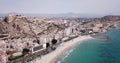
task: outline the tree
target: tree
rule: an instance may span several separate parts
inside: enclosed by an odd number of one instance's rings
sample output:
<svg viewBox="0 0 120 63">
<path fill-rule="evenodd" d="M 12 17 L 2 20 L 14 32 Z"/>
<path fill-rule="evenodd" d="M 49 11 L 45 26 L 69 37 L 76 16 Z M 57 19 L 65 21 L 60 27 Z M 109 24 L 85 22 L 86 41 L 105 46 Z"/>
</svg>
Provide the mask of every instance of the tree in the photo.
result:
<svg viewBox="0 0 120 63">
<path fill-rule="evenodd" d="M 56 39 L 52 39 L 52 44 L 56 44 L 57 42 L 57 40 Z"/>
<path fill-rule="evenodd" d="M 24 55 L 28 54 L 30 50 L 26 48 L 24 48 L 22 52 L 23 56 Z"/>
<path fill-rule="evenodd" d="M 49 43 L 46 43 L 46 44 L 47 49 L 50 45 Z"/>
</svg>

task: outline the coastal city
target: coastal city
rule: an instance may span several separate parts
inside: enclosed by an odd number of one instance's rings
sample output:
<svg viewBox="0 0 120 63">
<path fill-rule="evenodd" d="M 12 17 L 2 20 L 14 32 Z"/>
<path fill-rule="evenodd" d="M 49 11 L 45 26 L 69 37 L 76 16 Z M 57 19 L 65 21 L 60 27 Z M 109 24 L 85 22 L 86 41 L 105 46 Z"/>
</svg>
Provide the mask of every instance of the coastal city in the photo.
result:
<svg viewBox="0 0 120 63">
<path fill-rule="evenodd" d="M 0 63 L 120 63 L 120 7 L 120 0 L 0 0 Z"/>
<path fill-rule="evenodd" d="M 118 24 L 120 24 L 120 16 L 108 15 L 110 16 L 104 16 L 100 18 L 81 18 L 75 17 L 67 18 L 59 17 L 55 18 L 41 17 L 33 17 L 22 15 L 12 14 L 8 14 L 6 15 L 0 19 L 0 63 L 28 63 L 33 62 L 35 63 L 34 60 L 39 57 L 46 55 L 54 51 L 58 48 L 59 48 L 62 43 L 66 43 L 71 40 L 76 38 L 77 37 L 88 36 L 88 35 L 94 38 L 94 36 L 100 33 L 104 33 L 111 29 L 115 28 L 115 29 L 119 29 L 120 28 L 116 28 Z M 40 58 L 39 60 L 41 60 Z"/>
</svg>

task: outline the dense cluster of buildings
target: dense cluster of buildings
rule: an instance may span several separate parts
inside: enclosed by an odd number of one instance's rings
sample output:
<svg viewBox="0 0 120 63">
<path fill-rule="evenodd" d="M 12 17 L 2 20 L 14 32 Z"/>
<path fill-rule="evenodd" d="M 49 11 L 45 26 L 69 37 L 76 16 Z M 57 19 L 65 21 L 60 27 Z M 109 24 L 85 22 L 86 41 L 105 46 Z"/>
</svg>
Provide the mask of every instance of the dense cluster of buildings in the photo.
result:
<svg viewBox="0 0 120 63">
<path fill-rule="evenodd" d="M 24 49 L 28 49 L 29 51 L 29 53 L 33 53 L 44 50 L 45 49 L 48 47 L 48 43 L 51 47 L 53 45 L 52 42 L 53 39 L 56 39 L 57 41 L 57 43 L 68 39 L 72 37 L 74 37 L 80 35 L 93 34 L 97 33 L 106 32 L 112 25 L 113 27 L 116 22 L 111 21 L 109 22 L 92 21 L 80 21 L 74 18 L 75 19 L 55 19 L 39 18 L 34 18 L 34 19 L 30 17 L 27 20 L 39 26 L 35 27 L 32 27 L 36 35 L 34 35 L 37 37 L 31 37 L 17 38 L 13 39 L 15 38 L 9 39 L 1 39 L 5 37 L 4 36 L 0 37 L 0 62 L 5 63 L 9 60 L 10 57 L 13 57 L 23 55 L 23 51 Z M 45 35 L 46 30 L 43 34 L 39 35 L 37 35 L 40 31 L 41 32 L 42 28 L 47 28 L 49 22 L 50 25 L 51 23 L 56 25 L 54 26 L 58 26 L 62 25 L 64 29 L 60 30 L 57 29 L 52 31 L 52 33 L 46 34 Z M 39 23 L 40 20 L 42 24 L 40 27 L 38 24 L 35 23 Z M 25 17 L 27 16 L 21 16 L 23 17 L 19 17 L 20 20 L 22 18 Z M 12 19 L 13 15 L 10 15 L 10 19 Z M 12 20 L 8 22 L 14 21 Z M 45 24 L 43 23 L 46 22 Z M 38 40 L 40 41 L 37 41 Z"/>
</svg>

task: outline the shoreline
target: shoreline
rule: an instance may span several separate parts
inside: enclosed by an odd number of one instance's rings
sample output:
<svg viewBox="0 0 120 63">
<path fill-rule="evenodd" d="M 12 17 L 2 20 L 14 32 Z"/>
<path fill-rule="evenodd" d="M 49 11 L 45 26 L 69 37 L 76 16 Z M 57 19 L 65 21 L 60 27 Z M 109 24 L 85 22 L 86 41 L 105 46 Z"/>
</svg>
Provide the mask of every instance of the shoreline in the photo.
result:
<svg viewBox="0 0 120 63">
<path fill-rule="evenodd" d="M 35 59 L 37 60 L 33 63 L 53 63 L 59 59 L 63 54 L 78 44 L 83 43 L 83 41 L 88 40 L 94 38 L 89 35 L 85 35 L 87 36 L 80 36 L 69 41 L 61 43 L 59 47 L 58 46 L 56 50 L 51 52 L 47 54 L 42 56 L 40 59 Z"/>
</svg>

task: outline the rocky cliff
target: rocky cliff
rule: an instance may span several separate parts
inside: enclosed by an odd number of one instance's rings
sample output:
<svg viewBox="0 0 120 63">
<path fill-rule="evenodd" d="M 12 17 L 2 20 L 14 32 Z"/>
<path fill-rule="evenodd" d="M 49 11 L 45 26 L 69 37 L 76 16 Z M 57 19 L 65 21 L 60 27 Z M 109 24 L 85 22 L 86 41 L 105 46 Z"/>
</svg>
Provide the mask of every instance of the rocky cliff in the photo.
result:
<svg viewBox="0 0 120 63">
<path fill-rule="evenodd" d="M 45 19 L 41 20 L 40 18 L 29 17 L 25 16 L 15 15 L 10 14 L 10 15 L 5 16 L 4 20 L 1 22 L 0 23 L 0 35 L 4 36 L 2 35 L 6 34 L 6 38 L 15 38 L 22 37 L 20 38 L 25 37 L 32 37 L 39 36 L 44 34 L 49 35 L 47 34 L 54 33 L 52 34 L 56 33 L 58 33 L 56 32 L 64 29 L 64 26 L 62 25 L 58 25 L 53 23 L 49 23 L 44 20 Z"/>
</svg>

